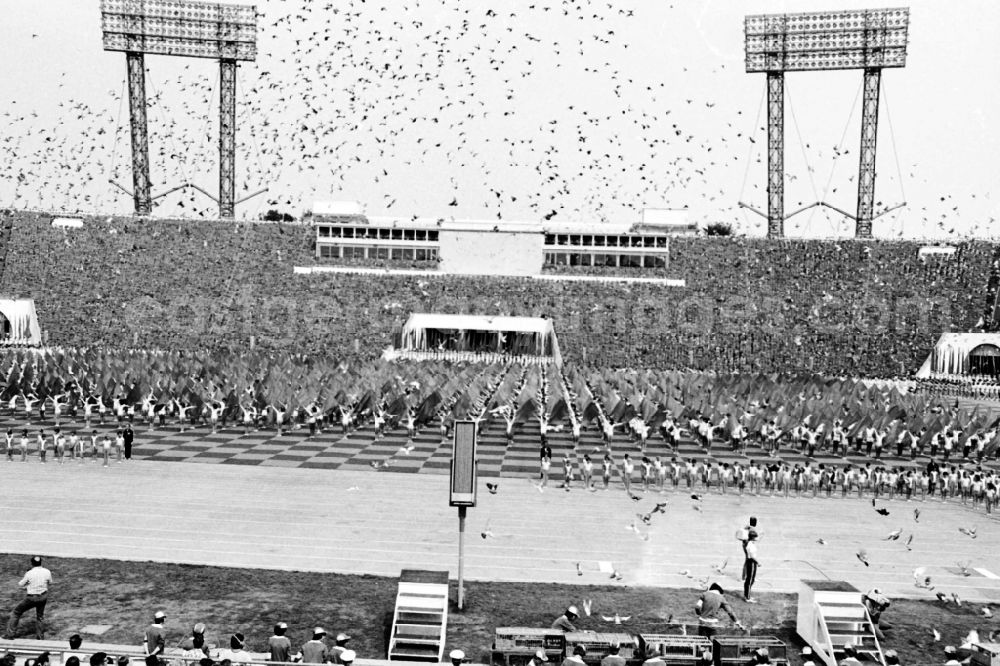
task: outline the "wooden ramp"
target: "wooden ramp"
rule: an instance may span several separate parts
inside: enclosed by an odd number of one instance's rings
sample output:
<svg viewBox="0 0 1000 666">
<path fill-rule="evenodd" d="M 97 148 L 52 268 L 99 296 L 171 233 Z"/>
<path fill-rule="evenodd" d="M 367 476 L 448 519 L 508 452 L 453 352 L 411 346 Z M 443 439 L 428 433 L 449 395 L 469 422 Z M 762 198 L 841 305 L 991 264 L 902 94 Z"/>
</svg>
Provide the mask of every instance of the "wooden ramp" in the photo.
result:
<svg viewBox="0 0 1000 666">
<path fill-rule="evenodd" d="M 802 581 L 798 599 L 797 632 L 813 649 L 818 657 L 828 666 L 837 666 L 837 655 L 842 653 L 845 645 L 853 645 L 858 653 L 879 664 L 885 664 L 884 657 L 874 629 L 874 625 L 868 612 L 861 600 L 861 592 L 848 583 L 841 581 Z"/>
<path fill-rule="evenodd" d="M 403 569 L 401 573 L 389 643 L 388 660 L 442 662 L 444 653 L 449 599 L 448 572 Z"/>
</svg>

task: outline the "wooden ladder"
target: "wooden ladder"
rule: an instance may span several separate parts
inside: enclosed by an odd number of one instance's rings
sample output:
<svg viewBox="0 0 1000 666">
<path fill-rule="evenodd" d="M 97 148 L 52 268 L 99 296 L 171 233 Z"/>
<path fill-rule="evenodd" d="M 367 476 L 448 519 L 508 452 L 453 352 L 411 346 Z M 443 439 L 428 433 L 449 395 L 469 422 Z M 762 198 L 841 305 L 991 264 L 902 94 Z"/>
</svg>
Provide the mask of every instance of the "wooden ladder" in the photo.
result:
<svg viewBox="0 0 1000 666">
<path fill-rule="evenodd" d="M 399 584 L 389 644 L 388 660 L 423 661 L 442 662 L 445 646 L 449 596 L 446 572 L 442 572 L 445 583 L 411 582 L 404 571 Z"/>
</svg>

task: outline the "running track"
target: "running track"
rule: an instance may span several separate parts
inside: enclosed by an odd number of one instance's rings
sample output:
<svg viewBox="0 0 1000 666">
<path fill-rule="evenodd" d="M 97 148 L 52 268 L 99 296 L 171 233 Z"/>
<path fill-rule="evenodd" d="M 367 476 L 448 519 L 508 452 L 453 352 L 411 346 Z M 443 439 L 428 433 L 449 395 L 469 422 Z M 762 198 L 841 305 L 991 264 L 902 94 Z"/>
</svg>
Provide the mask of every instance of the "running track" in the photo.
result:
<svg viewBox="0 0 1000 666">
<path fill-rule="evenodd" d="M 948 502 L 879 502 L 891 511 L 888 517 L 877 515 L 868 499 L 805 499 L 710 495 L 695 503 L 686 492 L 645 495 L 635 503 L 617 485 L 608 491 L 538 489 L 525 477 L 500 477 L 498 494 L 487 493 L 482 478 L 478 506 L 470 510 L 466 538 L 466 575 L 468 579 L 689 587 L 710 576 L 727 587 L 737 586 L 741 561 L 735 531 L 752 514 L 759 517 L 762 533 L 759 590 L 795 591 L 801 578 L 845 579 L 863 590 L 878 584 L 892 596 L 934 597 L 913 585 L 912 569 L 924 565 L 939 590 L 970 600 L 1000 602 L 1000 528 L 992 517 Z M 403 567 L 447 569 L 457 575 L 457 512 L 447 505 L 447 477 L 442 474 L 406 474 L 368 469 L 305 469 L 296 467 L 159 462 L 152 459 L 104 467 L 94 463 L 0 463 L 9 517 L 0 525 L 0 538 L 7 551 L 65 556 L 147 560 L 241 567 L 397 575 Z M 666 499 L 666 513 L 655 515 L 650 526 L 638 524 L 647 541 L 629 527 L 635 515 Z M 608 563 L 622 574 L 621 582 L 613 582 L 601 563 Z M 864 547 L 872 565 L 866 568 L 854 554 Z M 975 540 L 958 532 L 958 526 L 978 529 Z M 896 527 L 904 529 L 900 541 L 884 540 Z M 960 575 L 956 562 L 970 563 L 971 576 Z M 915 535 L 909 552 L 902 542 L 911 534 Z M 712 570 L 729 558 L 721 576 Z M 488 529 L 494 535 L 483 540 L 480 533 Z"/>
</svg>

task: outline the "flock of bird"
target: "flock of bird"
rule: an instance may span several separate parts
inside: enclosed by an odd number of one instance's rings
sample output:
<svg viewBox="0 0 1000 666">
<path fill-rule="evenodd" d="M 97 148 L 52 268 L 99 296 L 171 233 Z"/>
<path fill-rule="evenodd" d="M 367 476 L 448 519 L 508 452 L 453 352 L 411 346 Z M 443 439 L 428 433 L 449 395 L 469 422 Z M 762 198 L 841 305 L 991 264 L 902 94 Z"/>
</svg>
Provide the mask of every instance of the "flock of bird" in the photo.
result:
<svg viewBox="0 0 1000 666">
<path fill-rule="evenodd" d="M 709 220 L 762 229 L 763 220 L 739 210 L 733 184 L 752 166 L 746 199 L 765 205 L 765 132 L 756 110 L 757 96 L 726 99 L 735 77 L 748 78 L 739 60 L 701 61 L 678 45 L 648 40 L 647 25 L 691 22 L 689 8 L 596 0 L 521 0 L 494 7 L 444 0 L 369 1 L 271 0 L 258 2 L 258 60 L 240 65 L 237 146 L 238 197 L 266 186 L 270 193 L 242 211 L 276 208 L 297 214 L 315 199 L 358 198 L 376 215 L 444 215 L 446 211 L 473 217 L 580 221 L 635 220 L 643 206 L 689 208 Z M 108 183 L 108 178 L 131 187 L 127 104 L 122 83 L 100 96 L 67 97 L 54 106 L 16 99 L 0 109 L 8 131 L 0 145 L 0 203 L 17 207 L 60 207 L 70 211 L 129 211 L 130 201 Z M 218 74 L 204 62 L 161 58 L 146 61 L 153 193 L 188 181 L 216 190 Z M 815 164 L 808 172 L 844 167 L 837 179 L 848 210 L 853 200 L 853 147 L 838 144 L 830 148 L 813 141 L 800 146 Z M 213 217 L 216 203 L 188 188 L 158 201 L 157 214 Z M 919 214 L 945 231 L 960 212 L 960 201 L 948 194 Z M 787 206 L 810 203 L 815 195 L 806 189 L 795 195 L 797 174 L 789 167 Z M 70 90 L 74 72 L 64 72 L 38 85 Z M 894 172 L 879 174 L 881 188 L 899 189 Z M 426 192 L 440 192 L 436 205 L 416 200 Z M 789 132 L 788 163 L 799 155 Z M 887 192 L 884 207 L 899 197 Z M 919 178 L 908 163 L 909 181 Z"/>
<path fill-rule="evenodd" d="M 626 531 L 633 533 L 642 541 L 650 541 L 650 531 L 654 518 L 658 514 L 667 515 L 668 501 L 655 501 L 648 511 L 638 513 L 625 526 Z M 933 592 L 938 602 L 946 606 L 953 605 L 958 608 L 963 608 L 963 601 L 956 592 L 946 592 L 939 590 L 928 573 L 926 565 L 914 569 L 912 574 L 915 587 Z M 710 565 L 711 575 L 698 575 L 691 569 L 683 569 L 677 573 L 691 581 L 694 586 L 703 590 L 708 588 L 713 578 L 728 576 L 729 557 L 720 563 Z M 885 541 L 901 542 L 907 551 L 912 551 L 915 534 L 911 531 L 904 540 L 904 527 L 897 527 L 884 536 Z M 971 561 L 956 562 L 956 570 L 963 577 L 975 576 Z M 866 549 L 860 547 L 855 554 L 858 561 L 866 567 L 871 567 L 871 559 Z M 956 531 L 971 539 L 978 538 L 978 527 L 959 526 Z M 612 616 L 601 616 L 604 621 L 620 625 L 632 618 L 616 613 Z M 497 538 L 488 519 L 480 537 L 484 540 Z M 692 508 L 700 511 L 704 496 L 694 493 L 689 495 Z M 879 516 L 888 517 L 892 513 L 872 499 L 872 508 Z M 991 620 L 995 616 L 989 604 L 979 608 L 980 617 Z M 584 562 L 576 561 L 574 565 L 576 575 L 582 577 L 589 571 Z M 622 581 L 626 578 L 621 571 L 612 565 L 610 580 Z M 489 494 L 496 495 L 499 491 L 499 483 L 486 483 Z M 921 514 L 920 508 L 914 508 L 912 514 L 913 522 L 919 525 Z M 593 600 L 584 600 L 582 604 L 587 616 L 591 615 L 590 608 Z M 932 633 L 935 641 L 941 641 L 940 631 L 932 628 Z M 642 498 L 630 492 L 628 497 L 634 502 L 640 502 Z M 817 544 L 825 546 L 829 543 L 821 537 L 816 539 Z M 1000 631 L 991 631 L 988 638 L 991 642 Z M 537 489 L 545 491 L 537 482 L 528 479 Z M 672 615 L 666 624 L 673 625 Z M 639 524 L 646 526 L 645 531 Z M 683 622 L 677 625 L 683 627 Z"/>
</svg>

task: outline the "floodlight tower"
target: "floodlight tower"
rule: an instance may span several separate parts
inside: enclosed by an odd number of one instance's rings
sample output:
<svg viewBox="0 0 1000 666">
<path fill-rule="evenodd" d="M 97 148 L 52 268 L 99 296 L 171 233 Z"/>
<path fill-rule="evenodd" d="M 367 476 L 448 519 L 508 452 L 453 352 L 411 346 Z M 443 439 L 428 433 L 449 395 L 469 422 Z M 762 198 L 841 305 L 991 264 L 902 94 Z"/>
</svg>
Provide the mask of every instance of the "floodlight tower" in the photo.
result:
<svg viewBox="0 0 1000 666">
<path fill-rule="evenodd" d="M 909 17 L 909 8 L 897 8 L 811 13 L 752 15 L 745 17 L 746 72 L 765 72 L 767 76 L 768 112 L 768 237 L 783 237 L 784 211 L 783 207 L 784 149 L 783 135 L 784 73 L 790 71 L 860 69 L 864 71 L 863 100 L 857 210 L 856 220 L 856 237 L 871 239 L 875 182 L 875 163 L 880 80 L 883 67 L 905 67 Z M 829 205 L 823 201 L 812 205 Z"/>
<path fill-rule="evenodd" d="M 126 52 L 132 144 L 133 193 L 136 215 L 150 214 L 153 200 L 182 187 L 198 187 L 188 183 L 152 197 L 150 191 L 145 85 L 144 53 L 219 59 L 220 68 L 219 196 L 217 200 L 221 218 L 233 218 L 235 210 L 235 142 L 236 129 L 235 108 L 237 62 L 256 60 L 256 6 L 237 5 L 189 0 L 101 0 L 104 50 Z"/>
</svg>

